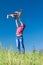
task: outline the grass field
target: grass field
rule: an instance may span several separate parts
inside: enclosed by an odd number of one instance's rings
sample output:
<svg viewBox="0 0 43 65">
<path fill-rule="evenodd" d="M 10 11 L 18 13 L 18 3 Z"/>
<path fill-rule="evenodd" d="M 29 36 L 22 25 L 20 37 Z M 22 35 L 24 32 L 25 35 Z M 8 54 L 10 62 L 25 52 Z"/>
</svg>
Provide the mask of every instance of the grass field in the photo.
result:
<svg viewBox="0 0 43 65">
<path fill-rule="evenodd" d="M 3 50 L 0 46 L 0 65 L 43 65 L 43 52 L 39 51 L 40 52 L 35 51 L 31 53 L 27 52 L 24 54 L 16 52 L 14 52 L 11 48 L 9 49 Z"/>
</svg>

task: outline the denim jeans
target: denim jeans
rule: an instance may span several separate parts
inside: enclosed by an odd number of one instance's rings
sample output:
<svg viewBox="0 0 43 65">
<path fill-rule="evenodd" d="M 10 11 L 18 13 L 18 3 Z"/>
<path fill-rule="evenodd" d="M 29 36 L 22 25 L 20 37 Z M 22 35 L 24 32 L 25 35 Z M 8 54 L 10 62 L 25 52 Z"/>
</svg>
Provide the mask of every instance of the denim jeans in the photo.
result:
<svg viewBox="0 0 43 65">
<path fill-rule="evenodd" d="M 21 52 L 22 50 L 22 53 L 25 53 L 25 50 L 23 42 L 23 36 L 16 36 L 16 43 L 18 51 Z"/>
</svg>

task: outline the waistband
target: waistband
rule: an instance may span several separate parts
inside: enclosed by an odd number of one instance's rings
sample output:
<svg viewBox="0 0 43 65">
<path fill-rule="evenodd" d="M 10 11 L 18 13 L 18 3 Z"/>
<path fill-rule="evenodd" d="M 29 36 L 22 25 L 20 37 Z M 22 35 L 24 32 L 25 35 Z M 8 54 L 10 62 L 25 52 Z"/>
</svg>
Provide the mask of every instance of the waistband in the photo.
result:
<svg viewBox="0 0 43 65">
<path fill-rule="evenodd" d="M 22 36 L 22 34 L 18 34 L 20 35 L 15 35 L 18 36 Z"/>
</svg>

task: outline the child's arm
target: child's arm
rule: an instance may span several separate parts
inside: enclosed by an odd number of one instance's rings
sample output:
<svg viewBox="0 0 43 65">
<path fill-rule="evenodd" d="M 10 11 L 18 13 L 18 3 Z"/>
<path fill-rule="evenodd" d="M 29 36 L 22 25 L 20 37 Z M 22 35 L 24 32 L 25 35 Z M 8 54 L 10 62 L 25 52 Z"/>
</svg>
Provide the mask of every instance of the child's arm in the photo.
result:
<svg viewBox="0 0 43 65">
<path fill-rule="evenodd" d="M 18 23 L 17 14 L 8 14 L 7 17 L 8 19 L 10 16 L 15 18 L 16 20 L 15 19 L 16 25 L 16 27 L 18 27 Z"/>
<path fill-rule="evenodd" d="M 17 14 L 15 13 L 13 14 L 8 14 L 7 17 L 8 19 L 11 15 L 11 17 L 17 18 Z"/>
<path fill-rule="evenodd" d="M 7 17 L 8 19 L 11 15 L 11 17 L 14 17 L 14 14 L 8 14 Z"/>
</svg>

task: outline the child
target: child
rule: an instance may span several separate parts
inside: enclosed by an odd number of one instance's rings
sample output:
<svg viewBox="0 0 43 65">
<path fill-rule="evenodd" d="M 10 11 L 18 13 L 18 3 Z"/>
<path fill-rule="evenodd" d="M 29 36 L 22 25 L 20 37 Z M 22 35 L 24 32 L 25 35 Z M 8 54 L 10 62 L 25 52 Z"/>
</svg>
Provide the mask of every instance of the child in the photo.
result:
<svg viewBox="0 0 43 65">
<path fill-rule="evenodd" d="M 11 14 L 7 15 L 7 18 L 10 16 L 14 17 L 15 19 L 17 29 L 16 34 L 16 42 L 18 51 L 21 52 L 20 44 L 22 47 L 22 53 L 25 53 L 25 50 L 23 40 L 23 33 L 25 26 L 20 18 L 20 16 L 22 12 L 22 10 L 18 10 L 20 11 L 17 11 L 13 14 Z M 21 25 L 19 27 L 18 23 L 18 19 L 19 20 Z"/>
</svg>

